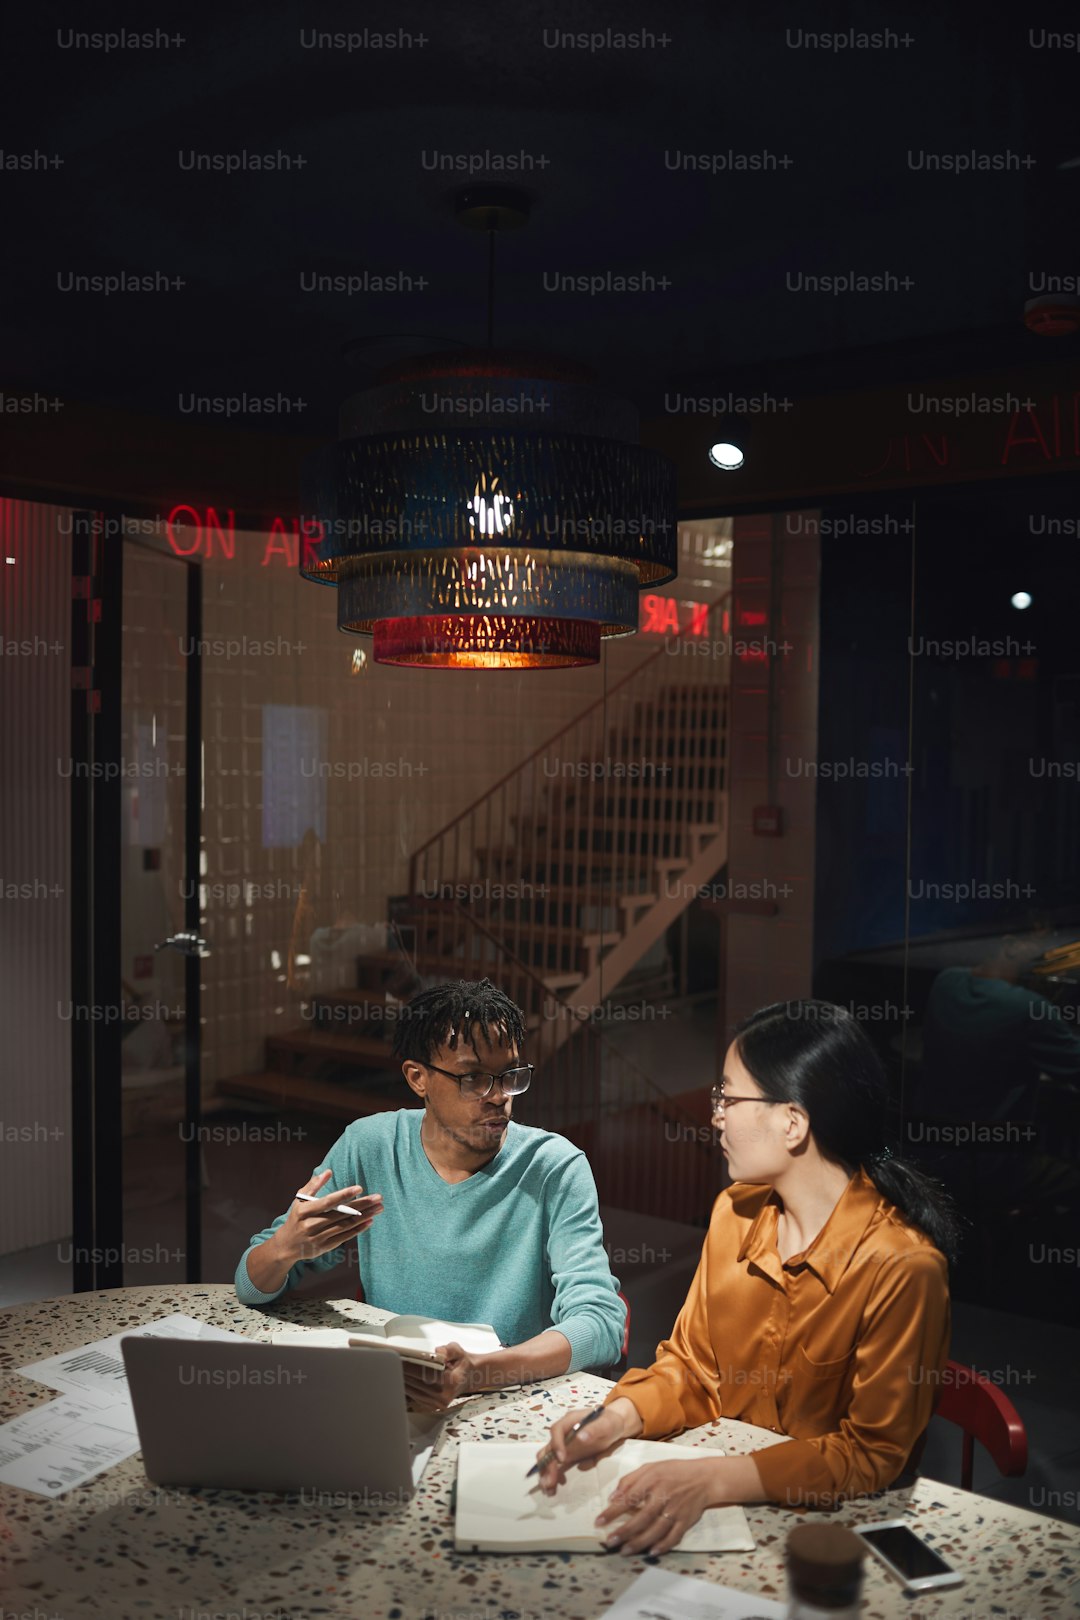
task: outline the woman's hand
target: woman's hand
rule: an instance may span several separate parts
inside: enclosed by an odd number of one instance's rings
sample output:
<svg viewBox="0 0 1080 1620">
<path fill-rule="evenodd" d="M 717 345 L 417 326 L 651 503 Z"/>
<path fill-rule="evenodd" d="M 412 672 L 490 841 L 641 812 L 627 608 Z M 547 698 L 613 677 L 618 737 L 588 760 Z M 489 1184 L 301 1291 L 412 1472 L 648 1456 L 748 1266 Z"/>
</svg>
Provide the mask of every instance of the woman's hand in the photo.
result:
<svg viewBox="0 0 1080 1620">
<path fill-rule="evenodd" d="M 606 1406 L 603 1414 L 584 1427 L 571 1440 L 566 1437 L 574 1423 L 587 1416 L 589 1409 L 575 1409 L 568 1412 L 552 1426 L 548 1443 L 537 1452 L 537 1462 L 549 1457 L 539 1474 L 539 1486 L 546 1494 L 553 1495 L 558 1485 L 566 1484 L 566 1470 L 575 1466 L 587 1469 L 594 1467 L 601 1458 L 608 1455 L 625 1439 L 640 1433 L 643 1427 L 642 1420 L 632 1402 L 623 1397 Z"/>
<path fill-rule="evenodd" d="M 720 1499 L 717 1489 L 717 1464 L 725 1459 L 692 1459 L 651 1463 L 628 1474 L 621 1480 L 596 1524 L 600 1531 L 617 1520 L 622 1520 L 606 1538 L 606 1547 L 627 1554 L 644 1553 L 655 1556 L 670 1551 L 710 1505 L 716 1505 Z"/>
</svg>

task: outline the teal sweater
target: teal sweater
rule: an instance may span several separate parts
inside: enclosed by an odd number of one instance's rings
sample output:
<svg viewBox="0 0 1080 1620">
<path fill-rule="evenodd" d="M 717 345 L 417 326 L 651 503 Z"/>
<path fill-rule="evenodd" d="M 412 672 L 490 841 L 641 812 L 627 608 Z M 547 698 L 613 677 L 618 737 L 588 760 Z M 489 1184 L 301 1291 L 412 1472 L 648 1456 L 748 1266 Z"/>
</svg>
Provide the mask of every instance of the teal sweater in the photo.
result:
<svg viewBox="0 0 1080 1620">
<path fill-rule="evenodd" d="M 355 1184 L 383 1196 L 384 1210 L 357 1239 L 365 1301 L 396 1314 L 420 1314 L 451 1321 L 491 1323 L 504 1345 L 518 1344 L 554 1325 L 572 1347 L 569 1371 L 613 1365 L 620 1355 L 626 1313 L 603 1244 L 594 1179 L 584 1154 L 559 1135 L 512 1121 L 496 1156 L 464 1181 L 447 1184 L 432 1167 L 419 1138 L 424 1109 L 410 1108 L 369 1116 L 350 1125 L 321 1162 L 333 1175 L 319 1195 Z M 252 1247 L 269 1239 L 286 1219 L 285 1213 L 254 1237 L 236 1269 L 235 1284 L 238 1300 L 249 1306 L 266 1305 L 313 1272 L 331 1269 L 343 1260 L 343 1248 L 294 1264 L 277 1294 L 264 1293 L 253 1286 L 245 1264 Z"/>
</svg>

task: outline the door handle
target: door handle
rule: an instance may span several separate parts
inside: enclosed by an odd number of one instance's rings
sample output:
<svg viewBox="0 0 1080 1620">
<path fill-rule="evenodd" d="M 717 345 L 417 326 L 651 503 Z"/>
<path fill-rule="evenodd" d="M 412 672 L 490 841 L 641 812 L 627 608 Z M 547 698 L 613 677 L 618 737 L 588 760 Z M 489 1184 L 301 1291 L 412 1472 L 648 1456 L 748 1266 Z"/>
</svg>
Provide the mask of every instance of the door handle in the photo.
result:
<svg viewBox="0 0 1080 1620">
<path fill-rule="evenodd" d="M 208 957 L 211 952 L 206 940 L 193 931 L 179 932 L 154 946 L 155 952 L 168 948 L 175 949 L 187 957 Z"/>
</svg>

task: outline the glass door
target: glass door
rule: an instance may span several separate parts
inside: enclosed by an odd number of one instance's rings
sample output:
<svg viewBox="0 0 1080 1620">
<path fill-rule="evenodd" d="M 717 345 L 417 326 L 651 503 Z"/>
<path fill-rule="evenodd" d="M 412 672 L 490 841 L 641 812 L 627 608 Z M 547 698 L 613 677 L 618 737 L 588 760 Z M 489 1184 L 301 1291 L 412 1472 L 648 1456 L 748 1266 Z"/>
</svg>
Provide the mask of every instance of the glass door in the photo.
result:
<svg viewBox="0 0 1080 1620">
<path fill-rule="evenodd" d="M 199 933 L 199 823 L 201 796 L 200 691 L 199 665 L 201 578 L 199 566 L 125 538 L 122 579 L 120 922 L 119 926 L 121 1031 L 120 1062 L 123 1210 L 123 1281 L 125 1286 L 200 1279 L 202 1161 L 199 1033 L 201 976 L 207 948 Z"/>
</svg>

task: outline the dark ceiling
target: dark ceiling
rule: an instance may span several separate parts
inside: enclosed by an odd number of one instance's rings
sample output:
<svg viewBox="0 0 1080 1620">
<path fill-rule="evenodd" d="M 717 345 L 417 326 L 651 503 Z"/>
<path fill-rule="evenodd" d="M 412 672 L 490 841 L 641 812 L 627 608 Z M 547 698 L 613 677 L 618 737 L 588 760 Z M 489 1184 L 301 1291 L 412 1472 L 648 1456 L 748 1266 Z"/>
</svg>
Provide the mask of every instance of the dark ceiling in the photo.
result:
<svg viewBox="0 0 1080 1620">
<path fill-rule="evenodd" d="M 179 418 L 182 395 L 284 395 L 306 403 L 291 419 L 238 417 L 243 428 L 331 435 L 337 403 L 371 375 L 343 346 L 360 337 L 377 340 L 368 358 L 484 338 L 485 239 L 456 225 L 452 199 L 465 174 L 431 169 L 434 154 L 466 161 L 520 153 L 535 166 L 486 177 L 523 181 L 536 198 L 529 226 L 500 240 L 496 340 L 513 346 L 554 348 L 587 362 L 657 415 L 670 389 L 778 387 L 806 393 L 1048 355 L 1020 322 L 1030 274 L 1078 272 L 1075 205 L 1080 171 L 1058 167 L 1080 153 L 1075 113 L 1080 54 L 1035 46 L 1019 8 L 972 23 L 939 5 L 883 9 L 838 5 L 774 7 L 552 5 L 360 7 L 269 4 L 173 8 L 26 7 L 7 23 L 2 145 L 6 153 L 59 153 L 63 168 L 0 174 L 6 202 L 0 382 Z M 106 297 L 59 290 L 58 275 L 160 272 L 184 279 L 182 290 Z M 66 30 L 124 26 L 183 35 L 182 46 L 151 50 L 63 49 Z M 300 32 L 366 28 L 426 34 L 427 44 L 394 49 L 306 49 Z M 908 289 L 835 295 L 789 290 L 788 278 L 849 272 L 911 278 Z M 975 153 L 1035 160 L 1012 172 L 932 173 L 909 167 L 909 152 Z M 180 156 L 278 153 L 305 159 L 293 172 L 189 173 Z M 644 49 L 551 48 L 552 32 L 645 27 L 669 39 Z M 302 276 L 362 274 L 426 278 L 422 290 L 347 294 L 302 291 Z M 550 274 L 668 278 L 667 289 L 589 294 L 544 290 Z M 732 153 L 793 159 L 771 172 L 686 173 L 675 154 Z M 808 48 L 800 36 L 853 28 L 911 36 L 884 49 Z"/>
</svg>

